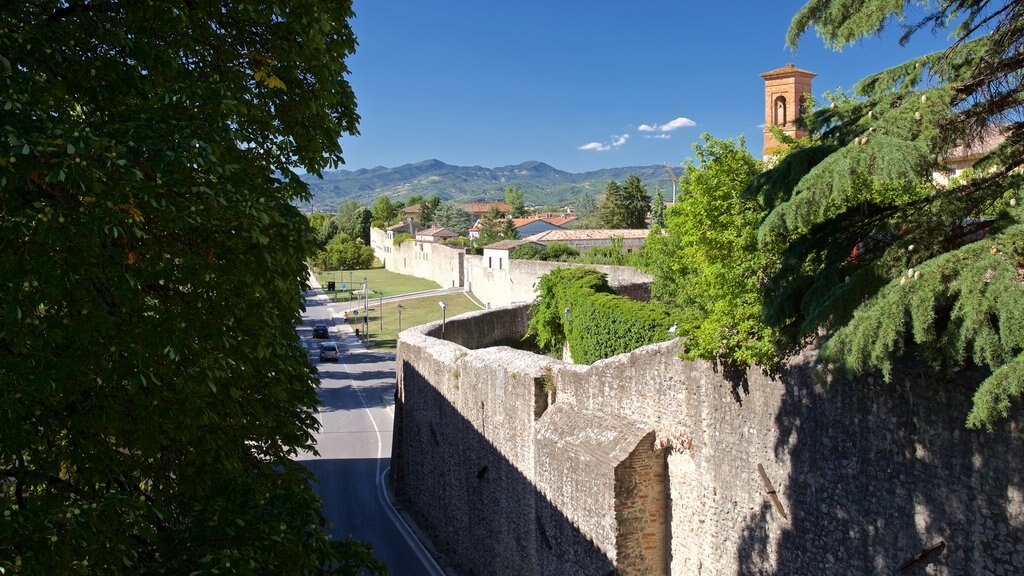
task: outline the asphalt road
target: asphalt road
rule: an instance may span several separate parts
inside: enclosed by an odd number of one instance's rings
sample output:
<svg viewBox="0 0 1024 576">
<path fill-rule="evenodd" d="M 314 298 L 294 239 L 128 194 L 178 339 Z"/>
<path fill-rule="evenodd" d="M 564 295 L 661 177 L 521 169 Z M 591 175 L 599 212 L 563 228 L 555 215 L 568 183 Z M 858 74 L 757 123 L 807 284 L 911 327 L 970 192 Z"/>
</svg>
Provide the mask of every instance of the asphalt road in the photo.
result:
<svg viewBox="0 0 1024 576">
<path fill-rule="evenodd" d="M 395 384 L 394 355 L 389 353 L 375 353 L 364 350 L 347 326 L 333 324 L 331 307 L 319 289 L 307 294 L 303 326 L 298 329 L 305 345 L 311 350 L 310 359 L 320 369 L 321 387 L 319 394 L 322 403 L 318 417 L 322 429 L 315 435 L 319 456 L 306 454 L 297 458 L 314 473 L 318 481 L 316 491 L 324 502 L 324 514 L 332 524 L 331 533 L 335 539 L 343 539 L 348 536 L 371 543 L 377 556 L 387 563 L 394 576 L 443 575 L 389 502 L 382 482 L 390 462 Z M 342 352 L 340 362 L 320 362 L 316 349 L 317 341 L 311 339 L 312 324 L 324 320 Z"/>
</svg>

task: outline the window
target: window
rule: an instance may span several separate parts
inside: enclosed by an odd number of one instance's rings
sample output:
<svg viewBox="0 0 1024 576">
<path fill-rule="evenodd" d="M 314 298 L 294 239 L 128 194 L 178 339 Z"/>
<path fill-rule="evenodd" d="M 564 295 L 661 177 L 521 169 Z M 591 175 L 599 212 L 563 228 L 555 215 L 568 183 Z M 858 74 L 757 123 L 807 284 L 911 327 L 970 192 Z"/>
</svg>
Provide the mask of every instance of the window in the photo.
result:
<svg viewBox="0 0 1024 576">
<path fill-rule="evenodd" d="M 774 105 L 774 120 L 773 124 L 777 126 L 784 127 L 787 122 L 787 105 L 785 96 L 779 96 L 775 98 Z"/>
</svg>

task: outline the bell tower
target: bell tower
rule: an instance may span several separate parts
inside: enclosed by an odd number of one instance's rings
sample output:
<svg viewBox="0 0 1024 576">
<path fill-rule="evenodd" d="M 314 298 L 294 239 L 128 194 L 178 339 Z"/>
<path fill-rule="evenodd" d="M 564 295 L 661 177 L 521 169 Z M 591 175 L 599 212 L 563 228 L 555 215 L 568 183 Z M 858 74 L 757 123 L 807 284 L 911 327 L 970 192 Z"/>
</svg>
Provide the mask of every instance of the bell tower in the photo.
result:
<svg viewBox="0 0 1024 576">
<path fill-rule="evenodd" d="M 768 126 L 778 126 L 786 134 L 794 138 L 805 137 L 809 134 L 805 128 L 797 126 L 796 121 L 804 111 L 804 95 L 811 93 L 811 83 L 816 74 L 805 70 L 798 69 L 791 63 L 784 67 L 761 74 L 760 76 L 765 82 L 765 122 L 763 154 L 766 158 L 781 145 L 768 130 Z"/>
</svg>

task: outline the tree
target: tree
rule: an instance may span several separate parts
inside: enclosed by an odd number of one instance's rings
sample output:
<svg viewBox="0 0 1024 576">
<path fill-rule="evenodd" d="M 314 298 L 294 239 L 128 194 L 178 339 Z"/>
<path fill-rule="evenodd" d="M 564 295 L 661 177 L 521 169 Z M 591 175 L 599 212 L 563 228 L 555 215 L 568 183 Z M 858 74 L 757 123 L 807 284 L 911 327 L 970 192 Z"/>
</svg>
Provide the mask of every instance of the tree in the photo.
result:
<svg viewBox="0 0 1024 576">
<path fill-rule="evenodd" d="M 329 241 L 340 232 L 337 219 L 334 214 L 318 213 L 312 213 L 309 218 L 311 227 L 313 232 L 315 245 L 317 250 L 323 250 Z"/>
<path fill-rule="evenodd" d="M 739 366 L 755 364 L 771 367 L 777 360 L 780 343 L 777 331 L 762 321 L 761 289 L 765 280 L 778 266 L 778 252 L 758 245 L 757 227 L 766 212 L 757 199 L 740 196 L 748 183 L 760 172 L 761 164 L 746 151 L 744 140 L 717 140 L 704 133 L 701 142 L 694 145 L 695 159 L 686 162 L 678 185 L 684 193 L 676 204 L 666 211 L 665 235 L 652 234 L 644 245 L 643 260 L 654 277 L 652 290 L 655 299 L 665 303 L 679 320 L 677 335 L 687 338 L 684 358 L 718 359 Z"/>
<path fill-rule="evenodd" d="M 377 228 L 384 229 L 395 223 L 398 215 L 398 208 L 390 200 L 387 196 L 379 196 L 373 207 L 371 224 Z"/>
<path fill-rule="evenodd" d="M 1018 199 L 1024 188 L 1024 131 L 1020 48 L 1024 33 L 1024 5 L 1016 1 L 942 0 L 927 5 L 923 19 L 907 27 L 902 43 L 923 27 L 951 30 L 951 46 L 870 76 L 855 86 L 853 95 L 831 95 L 831 103 L 806 117 L 816 145 L 790 153 L 778 166 L 753 182 L 749 191 L 772 209 L 759 230 L 762 242 L 788 244 L 782 267 L 766 287 L 771 303 L 769 318 L 775 325 L 798 325 L 800 335 L 835 332 L 822 349 L 823 364 L 843 365 L 853 373 L 879 368 L 887 379 L 896 358 L 910 353 L 930 361 L 937 370 L 972 362 L 991 371 L 975 394 L 968 427 L 991 427 L 1024 392 L 1024 333 L 1024 287 L 1019 280 L 1024 255 L 1024 232 Z M 811 25 L 829 46 L 837 49 L 883 30 L 891 16 L 901 16 L 904 3 L 879 0 L 818 0 L 808 3 L 794 18 L 787 39 L 793 47 Z M 975 165 L 974 173 L 943 185 L 931 176 L 946 169 L 958 146 L 976 145 L 986 139 L 999 143 Z"/>
<path fill-rule="evenodd" d="M 313 259 L 314 265 L 321 270 L 364 269 L 371 267 L 374 259 L 373 250 L 358 239 L 354 239 L 341 231 L 328 242 L 324 249 L 316 254 Z"/>
<path fill-rule="evenodd" d="M 651 199 L 645 186 L 637 175 L 630 174 L 622 187 L 622 211 L 624 215 L 624 228 L 633 229 L 642 229 L 647 227 L 646 218 L 651 209 Z"/>
<path fill-rule="evenodd" d="M 662 229 L 665 224 L 664 214 L 665 210 L 665 201 L 660 188 L 656 188 L 655 194 L 655 198 L 651 206 L 651 220 L 652 228 Z"/>
<path fill-rule="evenodd" d="M 510 186 L 505 189 L 504 196 L 504 202 L 511 207 L 510 213 L 513 218 L 520 218 L 525 216 L 526 212 L 524 196 L 520 190 L 514 186 Z"/>
<path fill-rule="evenodd" d="M 622 187 L 616 181 L 612 180 L 607 184 L 604 192 L 604 196 L 599 206 L 597 214 L 599 220 L 602 226 L 611 229 L 622 229 L 626 227 L 626 219 L 625 204 Z"/>
<path fill-rule="evenodd" d="M 4 134 L 0 170 L 0 383 L 4 416 L 0 418 L 0 572 L 19 574 L 188 574 L 192 573 L 355 574 L 359 566 L 385 571 L 360 544 L 331 544 L 309 471 L 291 458 L 313 448 L 317 380 L 295 333 L 313 240 L 307 219 L 292 205 L 309 197 L 293 166 L 315 174 L 341 163 L 340 135 L 356 133 L 355 99 L 346 78 L 345 60 L 354 51 L 351 2 L 280 1 L 274 4 L 37 1 L 0 3 L 0 131 Z"/>
<path fill-rule="evenodd" d="M 434 222 L 437 226 L 446 228 L 461 236 L 467 236 L 469 228 L 474 225 L 474 219 L 472 214 L 455 204 L 447 202 L 442 202 L 437 209 L 434 215 Z"/>
<path fill-rule="evenodd" d="M 481 229 L 477 244 L 479 246 L 485 246 L 502 240 L 513 239 L 517 239 L 519 236 L 514 223 L 511 219 L 504 217 L 504 214 L 495 207 L 492 207 L 484 218 L 481 219 Z"/>
<path fill-rule="evenodd" d="M 441 202 L 440 198 L 435 196 L 420 203 L 420 211 L 417 216 L 416 223 L 421 226 L 428 227 L 433 225 L 436 210 L 440 206 Z"/>
<path fill-rule="evenodd" d="M 365 244 L 369 244 L 370 240 L 370 227 L 372 215 L 365 205 L 353 200 L 349 200 L 340 204 L 337 211 L 337 217 L 338 229 L 350 237 L 356 239 L 361 239 Z"/>
</svg>

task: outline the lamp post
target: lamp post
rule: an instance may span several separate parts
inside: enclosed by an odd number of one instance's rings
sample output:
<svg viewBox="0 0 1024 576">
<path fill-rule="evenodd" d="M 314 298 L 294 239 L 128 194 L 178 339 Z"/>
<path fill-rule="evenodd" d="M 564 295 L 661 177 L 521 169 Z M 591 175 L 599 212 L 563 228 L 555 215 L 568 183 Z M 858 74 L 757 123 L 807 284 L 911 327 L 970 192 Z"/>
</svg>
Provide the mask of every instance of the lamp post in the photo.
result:
<svg viewBox="0 0 1024 576">
<path fill-rule="evenodd" d="M 401 326 L 401 320 L 402 310 L 404 309 L 404 305 L 399 304 L 395 306 L 397 311 L 398 317 L 398 332 L 400 333 L 402 329 Z M 396 339 L 397 341 L 397 336 Z"/>
<path fill-rule="evenodd" d="M 368 321 L 369 317 L 368 312 L 368 281 L 365 276 L 363 279 L 364 313 L 364 326 L 366 334 L 366 340 L 368 343 L 368 334 L 369 330 Z"/>
<path fill-rule="evenodd" d="M 379 310 L 380 328 L 381 334 L 383 331 L 383 291 L 377 291 L 379 300 Z"/>
<path fill-rule="evenodd" d="M 447 306 L 445 302 L 442 301 L 438 303 L 442 310 L 442 339 L 445 339 L 446 311 Z"/>
</svg>

